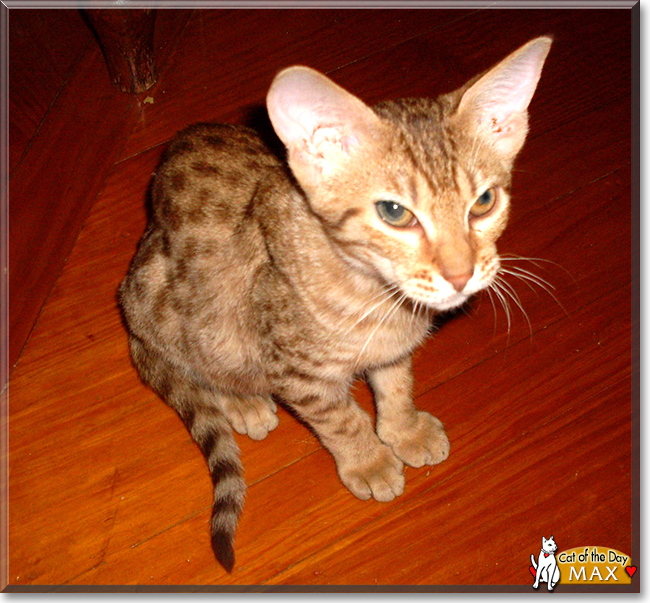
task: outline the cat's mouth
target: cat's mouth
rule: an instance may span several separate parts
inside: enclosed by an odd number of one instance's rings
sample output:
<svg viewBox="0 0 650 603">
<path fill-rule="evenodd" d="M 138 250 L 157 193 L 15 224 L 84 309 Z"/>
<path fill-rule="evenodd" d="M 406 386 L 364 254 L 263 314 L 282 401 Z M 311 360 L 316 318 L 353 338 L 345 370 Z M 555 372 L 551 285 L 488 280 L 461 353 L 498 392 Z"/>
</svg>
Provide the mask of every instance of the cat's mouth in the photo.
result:
<svg viewBox="0 0 650 603">
<path fill-rule="evenodd" d="M 402 284 L 401 289 L 409 298 L 417 304 L 425 305 L 438 312 L 444 312 L 458 308 L 467 302 L 469 298 L 488 285 L 481 284 L 479 280 L 471 279 L 461 291 L 456 291 L 452 285 L 440 277 L 431 283 L 412 279 Z"/>
</svg>

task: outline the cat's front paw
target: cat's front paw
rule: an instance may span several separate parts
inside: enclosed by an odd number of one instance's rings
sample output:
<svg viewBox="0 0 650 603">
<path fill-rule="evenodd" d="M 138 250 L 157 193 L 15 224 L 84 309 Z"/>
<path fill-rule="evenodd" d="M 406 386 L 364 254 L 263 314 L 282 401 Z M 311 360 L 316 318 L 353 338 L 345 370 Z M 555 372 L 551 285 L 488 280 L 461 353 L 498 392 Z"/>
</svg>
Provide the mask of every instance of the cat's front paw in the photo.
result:
<svg viewBox="0 0 650 603">
<path fill-rule="evenodd" d="M 442 424 L 437 418 L 424 411 L 416 411 L 415 415 L 409 418 L 407 429 L 404 425 L 397 425 L 393 423 L 380 423 L 377 428 L 378 436 L 384 443 L 388 444 L 399 458 L 408 465 L 414 467 L 420 467 L 424 465 L 435 465 L 445 460 L 449 454 L 450 445 Z"/>
<path fill-rule="evenodd" d="M 271 398 L 261 396 L 239 397 L 235 395 L 222 398 L 220 405 L 222 411 L 235 431 L 241 434 L 247 434 L 251 439 L 262 440 L 274 429 L 278 426 L 279 420 L 276 414 L 278 408 Z"/>
<path fill-rule="evenodd" d="M 363 500 L 372 498 L 381 502 L 387 502 L 392 500 L 403 493 L 405 480 L 403 474 L 403 464 L 388 446 L 380 444 L 362 459 L 342 460 L 337 463 L 337 468 L 341 479 L 345 486 L 357 497 Z"/>
</svg>

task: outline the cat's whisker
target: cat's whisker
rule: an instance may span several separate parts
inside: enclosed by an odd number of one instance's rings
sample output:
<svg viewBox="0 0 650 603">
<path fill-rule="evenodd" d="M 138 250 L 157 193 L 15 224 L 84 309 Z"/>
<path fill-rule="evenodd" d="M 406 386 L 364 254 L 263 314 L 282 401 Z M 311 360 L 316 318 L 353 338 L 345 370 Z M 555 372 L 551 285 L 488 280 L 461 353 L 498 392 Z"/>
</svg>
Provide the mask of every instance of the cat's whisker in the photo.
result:
<svg viewBox="0 0 650 603">
<path fill-rule="evenodd" d="M 385 295 L 385 297 L 373 305 L 370 309 L 363 313 L 361 317 L 343 333 L 348 334 L 376 309 L 400 292 L 398 285 L 391 285 L 390 287 L 386 288 L 366 302 L 366 304 L 370 304 L 380 296 Z M 351 315 L 347 315 L 343 320 L 336 325 L 337 330 Z"/>
<path fill-rule="evenodd" d="M 530 285 L 533 283 L 545 291 L 550 295 L 553 295 L 551 289 L 553 286 L 549 283 L 548 285 L 543 281 L 537 278 L 530 273 L 525 274 L 513 270 L 501 268 L 500 273 L 503 274 L 509 274 L 525 283 L 530 288 L 537 294 L 537 290 Z"/>
<path fill-rule="evenodd" d="M 466 302 L 464 304 L 460 306 L 460 310 L 462 313 L 470 318 L 472 318 L 470 311 L 469 313 L 469 308 Z"/>
<path fill-rule="evenodd" d="M 494 323 L 493 337 L 496 333 L 497 323 L 497 313 L 492 294 L 491 288 L 489 287 L 485 290 L 487 293 L 493 309 Z"/>
<path fill-rule="evenodd" d="M 534 287 L 533 287 L 529 281 L 529 279 L 525 279 L 521 278 L 518 274 L 514 273 L 509 270 L 502 267 L 501 268 L 499 272 L 501 274 L 509 274 L 514 276 L 518 278 L 534 293 L 536 297 L 540 297 L 538 295 L 538 290 Z"/>
<path fill-rule="evenodd" d="M 416 311 L 419 307 L 420 302 L 414 300 L 413 304 L 411 316 L 409 322 L 409 329 L 411 328 L 413 321 L 415 317 Z"/>
<path fill-rule="evenodd" d="M 490 286 L 494 292 L 501 304 L 504 309 L 506 315 L 507 323 L 507 347 L 509 344 L 510 335 L 511 329 L 511 316 L 508 301 L 507 299 L 501 291 L 499 285 L 496 280 L 493 280 Z"/>
<path fill-rule="evenodd" d="M 537 275 L 536 274 L 518 267 L 510 267 L 510 269 L 506 269 L 502 267 L 499 272 L 506 274 L 509 274 L 521 280 L 530 286 L 529 283 L 533 283 L 542 289 L 554 300 L 567 316 L 569 316 L 569 314 L 553 292 L 555 288 L 552 284 Z"/>
<path fill-rule="evenodd" d="M 525 282 L 529 281 L 535 284 L 548 293 L 565 313 L 568 316 L 569 315 L 567 311 L 552 292 L 557 288 L 537 274 L 531 271 L 518 266 L 509 265 L 508 269 L 501 267 L 501 272 L 510 274 Z M 527 261 L 540 268 L 543 268 L 536 262 L 546 262 L 558 267 L 568 274 L 577 285 L 577 282 L 573 275 L 561 265 L 555 262 L 543 258 L 519 256 L 514 254 L 499 257 L 503 261 Z"/>
<path fill-rule="evenodd" d="M 518 295 L 510 283 L 501 278 L 497 276 L 495 278 L 499 283 L 501 287 L 503 292 L 511 298 L 519 308 L 524 316 L 528 324 L 531 340 L 533 336 L 533 331 L 532 324 L 529 317 L 527 313 L 524 309 L 520 299 Z"/>
<path fill-rule="evenodd" d="M 555 286 L 538 275 L 528 270 L 524 269 L 520 267 L 511 266 L 507 269 L 502 267 L 501 270 L 502 272 L 506 272 L 510 274 L 517 275 L 524 274 L 529 276 L 527 277 L 533 277 L 529 280 L 535 279 L 536 284 L 542 283 L 551 289 L 556 290 Z"/>
<path fill-rule="evenodd" d="M 519 172 L 528 174 L 532 174 L 536 175 L 539 173 L 531 170 L 525 170 L 517 168 L 512 168 L 512 172 Z"/>
<path fill-rule="evenodd" d="M 545 258 L 533 257 L 520 256 L 515 254 L 508 254 L 504 255 L 500 255 L 500 259 L 506 261 L 526 261 L 531 263 L 541 269 L 544 268 L 536 262 L 542 262 L 550 264 L 561 269 L 573 280 L 574 284 L 577 284 L 577 281 L 572 273 L 563 266 L 555 261 L 549 260 Z"/>
<path fill-rule="evenodd" d="M 508 292 L 513 300 L 519 305 L 521 305 L 521 301 L 516 291 L 511 284 L 506 281 L 506 279 L 498 275 L 494 277 L 501 285 L 503 290 Z"/>
<path fill-rule="evenodd" d="M 364 345 L 358 353 L 355 363 L 357 365 L 367 347 L 377 331 L 388 318 L 395 313 L 404 302 L 408 298 L 406 294 L 402 293 L 398 299 L 384 315 L 378 323 L 371 332 Z"/>
<path fill-rule="evenodd" d="M 384 295 L 389 293 L 392 295 L 401 290 L 398 284 L 392 284 L 388 286 L 382 285 L 381 290 L 364 303 L 368 304 L 380 297 Z M 391 296 L 388 297 L 387 299 Z"/>
<path fill-rule="evenodd" d="M 427 305 L 423 303 L 419 303 L 419 306 L 417 312 L 417 319 L 420 320 L 423 314 L 430 322 L 430 309 Z"/>
</svg>

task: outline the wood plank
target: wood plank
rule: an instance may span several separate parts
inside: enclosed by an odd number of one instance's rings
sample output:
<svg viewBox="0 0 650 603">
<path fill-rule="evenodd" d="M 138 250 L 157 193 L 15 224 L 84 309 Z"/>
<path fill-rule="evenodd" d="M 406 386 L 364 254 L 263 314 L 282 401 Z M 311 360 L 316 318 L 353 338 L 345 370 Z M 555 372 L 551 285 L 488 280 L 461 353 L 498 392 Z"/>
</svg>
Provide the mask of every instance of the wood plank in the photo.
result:
<svg viewBox="0 0 650 603">
<path fill-rule="evenodd" d="M 169 61 L 178 48 L 178 43 L 191 17 L 193 10 L 177 8 L 179 9 L 167 10 L 157 9 L 154 36 L 154 48 L 155 58 L 159 72 L 163 74 Z"/>
<path fill-rule="evenodd" d="M 629 529 L 625 524 L 629 517 L 630 447 L 629 422 L 619 417 L 613 419 L 607 405 L 618 405 L 630 395 L 627 379 L 615 392 L 607 392 L 598 407 L 574 417 L 562 416 L 567 422 L 543 423 L 530 440 L 517 442 L 490 455 L 483 466 L 474 465 L 451 485 L 431 489 L 429 496 L 421 496 L 315 555 L 310 557 L 270 580 L 269 584 L 451 584 L 527 585 L 532 581 L 528 569 L 530 554 L 538 552 L 540 536 L 553 532 L 562 549 L 602 543 L 629 552 L 631 544 Z M 432 528 L 412 532 L 405 540 L 402 525 L 411 521 L 418 521 Z M 530 474 L 540 470 L 551 480 L 562 480 L 562 485 L 541 487 L 539 476 L 533 481 Z M 594 480 L 606 480 L 611 487 L 596 497 L 589 494 Z M 499 540 L 498 550 L 508 551 L 507 558 L 494 554 L 495 538 Z M 584 433 L 584 440 L 568 440 L 578 429 Z M 599 454 L 602 447 L 611 448 L 612 454 Z M 492 519 L 487 527 L 485 517 Z M 590 514 L 583 512 L 588 505 Z"/>
<path fill-rule="evenodd" d="M 74 67 L 80 58 L 83 51 L 92 39 L 91 32 L 84 22 L 81 12 L 77 9 L 18 9 L 10 11 L 10 29 L 14 21 L 29 31 L 32 43 L 42 49 L 47 58 L 47 63 L 60 75 L 62 82 L 66 81 Z"/>
<path fill-rule="evenodd" d="M 611 103 L 612 99 L 629 98 L 631 84 L 630 73 L 630 11 L 602 10 L 494 10 L 482 11 L 480 17 L 451 21 L 438 29 L 412 38 L 390 49 L 381 49 L 372 56 L 343 67 L 330 75 L 369 104 L 385 99 L 405 96 L 430 97 L 457 89 L 471 78 L 488 69 L 529 40 L 540 35 L 552 35 L 554 42 L 545 65 L 540 83 L 530 105 L 531 127 L 535 135 L 568 123 L 584 114 L 587 110 Z M 381 75 L 368 68 L 370 63 L 382 65 Z M 435 10 L 429 18 L 435 19 Z"/>
</svg>

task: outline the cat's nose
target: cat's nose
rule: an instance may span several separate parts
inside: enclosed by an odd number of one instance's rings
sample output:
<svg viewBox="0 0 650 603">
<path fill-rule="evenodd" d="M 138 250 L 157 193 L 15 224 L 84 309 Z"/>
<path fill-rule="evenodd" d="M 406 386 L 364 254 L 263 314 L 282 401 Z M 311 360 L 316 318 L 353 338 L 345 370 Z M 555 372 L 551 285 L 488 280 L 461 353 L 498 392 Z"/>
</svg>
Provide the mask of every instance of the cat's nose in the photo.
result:
<svg viewBox="0 0 650 603">
<path fill-rule="evenodd" d="M 457 292 L 462 292 L 473 275 L 475 270 L 475 258 L 476 256 L 473 241 L 465 234 L 461 233 L 454 234 L 453 233 L 442 236 L 437 248 L 434 260 L 439 270 L 439 274 L 448 282 L 450 283 Z"/>
<path fill-rule="evenodd" d="M 467 273 L 456 275 L 444 275 L 445 280 L 447 280 L 454 288 L 458 292 L 462 292 L 469 281 L 473 275 L 473 270 L 471 273 Z"/>
</svg>

